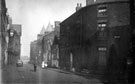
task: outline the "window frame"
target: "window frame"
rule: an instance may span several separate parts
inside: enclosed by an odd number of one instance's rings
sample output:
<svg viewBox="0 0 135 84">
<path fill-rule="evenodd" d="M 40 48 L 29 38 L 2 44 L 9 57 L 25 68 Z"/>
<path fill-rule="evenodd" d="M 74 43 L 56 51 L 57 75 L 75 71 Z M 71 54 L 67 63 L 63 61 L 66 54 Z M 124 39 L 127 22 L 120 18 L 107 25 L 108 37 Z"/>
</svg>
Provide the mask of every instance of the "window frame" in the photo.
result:
<svg viewBox="0 0 135 84">
<path fill-rule="evenodd" d="M 107 13 L 108 8 L 107 5 L 103 4 L 105 5 L 99 5 L 97 8 L 97 17 L 107 17 L 108 16 Z"/>
<path fill-rule="evenodd" d="M 100 37 L 104 36 L 105 31 L 107 27 L 107 20 L 98 20 L 97 23 L 97 29 L 99 32 L 99 36 L 102 36 Z"/>
</svg>

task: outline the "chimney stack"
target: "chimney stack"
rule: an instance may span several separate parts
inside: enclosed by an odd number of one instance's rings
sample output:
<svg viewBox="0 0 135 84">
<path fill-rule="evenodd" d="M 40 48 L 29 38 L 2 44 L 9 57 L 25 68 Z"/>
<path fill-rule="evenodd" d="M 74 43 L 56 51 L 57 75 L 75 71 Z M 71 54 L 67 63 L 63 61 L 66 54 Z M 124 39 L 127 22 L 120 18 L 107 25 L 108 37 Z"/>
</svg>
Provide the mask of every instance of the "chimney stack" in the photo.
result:
<svg viewBox="0 0 135 84">
<path fill-rule="evenodd" d="M 81 3 L 77 3 L 76 11 L 80 10 L 82 8 L 82 4 Z"/>
</svg>

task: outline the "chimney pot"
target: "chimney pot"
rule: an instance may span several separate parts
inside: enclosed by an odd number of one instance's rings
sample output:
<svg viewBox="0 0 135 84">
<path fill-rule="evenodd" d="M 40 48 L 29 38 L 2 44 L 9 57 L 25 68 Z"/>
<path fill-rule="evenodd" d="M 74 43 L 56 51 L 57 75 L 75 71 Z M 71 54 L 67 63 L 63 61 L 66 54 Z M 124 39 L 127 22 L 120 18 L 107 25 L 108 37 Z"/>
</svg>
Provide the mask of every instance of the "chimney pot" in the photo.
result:
<svg viewBox="0 0 135 84">
<path fill-rule="evenodd" d="M 80 7 L 82 7 L 82 4 L 80 2 Z"/>
</svg>

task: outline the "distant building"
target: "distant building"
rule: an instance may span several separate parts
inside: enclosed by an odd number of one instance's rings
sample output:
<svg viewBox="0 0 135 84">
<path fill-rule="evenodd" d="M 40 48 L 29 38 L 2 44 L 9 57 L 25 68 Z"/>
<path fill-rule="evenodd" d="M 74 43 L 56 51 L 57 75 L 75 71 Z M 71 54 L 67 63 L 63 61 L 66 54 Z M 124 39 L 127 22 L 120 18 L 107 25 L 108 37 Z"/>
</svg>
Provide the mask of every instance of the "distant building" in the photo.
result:
<svg viewBox="0 0 135 84">
<path fill-rule="evenodd" d="M 36 62 L 36 58 L 38 54 L 38 51 L 37 40 L 33 41 L 30 43 L 30 63 L 35 63 Z"/>
<path fill-rule="evenodd" d="M 41 30 L 40 34 L 37 35 L 37 40 L 31 42 L 30 47 L 30 62 L 33 63 L 37 63 L 38 65 L 42 65 L 41 64 L 43 60 L 42 51 L 42 49 L 43 45 L 42 47 L 43 43 L 42 41 L 44 34 L 45 36 L 45 30 L 44 25 Z"/>
<path fill-rule="evenodd" d="M 29 57 L 27 56 L 21 56 L 21 58 L 20 58 L 23 62 L 23 64 L 30 62 Z"/>
<path fill-rule="evenodd" d="M 53 28 L 53 26 L 49 23 L 51 22 L 49 22 L 47 27 L 45 31 L 44 30 L 44 34 L 41 39 L 38 40 L 40 52 L 41 57 L 40 55 L 40 65 L 42 61 L 43 61 L 49 65 L 47 66 L 54 67 L 58 67 L 59 66 L 58 61 L 59 54 L 57 53 L 59 52 L 58 45 L 59 34 L 59 30 L 60 26 L 59 27 L 60 22 L 59 21 L 55 21 L 55 28 Z"/>
<path fill-rule="evenodd" d="M 19 24 L 12 24 L 11 22 L 10 27 L 10 32 L 9 30 L 10 33 L 9 38 L 9 42 L 8 46 L 9 44 L 8 51 L 8 56 L 9 54 L 8 58 L 8 62 L 9 64 L 13 64 L 17 62 L 18 59 L 20 59 L 21 47 L 21 40 L 22 26 Z"/>
<path fill-rule="evenodd" d="M 50 22 L 49 22 L 45 31 L 44 26 L 43 27 L 40 33 L 39 35 L 38 33 L 37 39 L 38 40 L 36 40 L 32 42 L 31 41 L 30 50 L 30 62 L 32 63 L 36 61 L 40 67 L 41 65 L 41 64 L 43 61 L 48 64 L 49 67 L 59 67 L 59 45 L 58 43 L 59 39 L 60 25 L 60 21 L 55 21 L 55 27 L 54 29 Z"/>
<path fill-rule="evenodd" d="M 56 67 L 59 68 L 59 40 L 60 26 L 60 21 L 55 21 L 55 28 L 53 32 L 54 34 L 54 35 L 53 39 L 54 37 L 53 42 L 51 48 L 51 57 L 52 55 L 51 60 L 51 65 L 52 67 Z"/>
<path fill-rule="evenodd" d="M 27 56 L 21 56 L 21 60 L 29 60 L 29 57 Z"/>
<path fill-rule="evenodd" d="M 43 51 L 42 53 L 43 55 L 43 62 L 44 60 L 46 64 L 47 63 L 50 67 L 51 65 L 51 47 L 53 42 L 54 36 L 54 32 L 53 34 L 54 29 L 52 25 L 49 23 L 48 24 L 48 25 L 46 29 L 45 34 L 43 38 L 43 42 L 42 40 L 43 44 L 43 49 L 42 47 Z"/>
</svg>

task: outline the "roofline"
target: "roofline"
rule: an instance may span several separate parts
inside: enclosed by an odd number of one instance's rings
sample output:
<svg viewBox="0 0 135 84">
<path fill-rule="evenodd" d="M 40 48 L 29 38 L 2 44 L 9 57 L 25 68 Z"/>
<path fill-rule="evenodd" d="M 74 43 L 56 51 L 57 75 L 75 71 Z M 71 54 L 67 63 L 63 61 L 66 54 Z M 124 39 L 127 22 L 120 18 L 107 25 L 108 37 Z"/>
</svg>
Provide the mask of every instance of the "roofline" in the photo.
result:
<svg viewBox="0 0 135 84">
<path fill-rule="evenodd" d="M 85 9 L 86 8 L 97 5 L 107 4 L 120 3 L 129 3 L 131 1 L 126 0 L 128 1 L 116 1 L 104 2 L 92 4 L 86 6 L 81 8 L 81 9 L 77 11 L 64 20 L 59 24 L 61 25 L 62 24 L 71 17 L 80 11 Z"/>
</svg>

